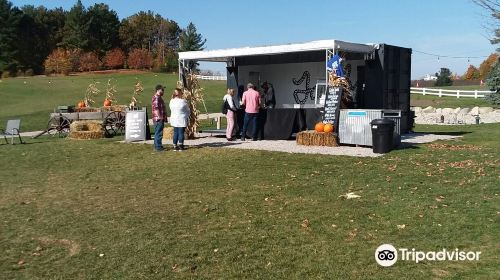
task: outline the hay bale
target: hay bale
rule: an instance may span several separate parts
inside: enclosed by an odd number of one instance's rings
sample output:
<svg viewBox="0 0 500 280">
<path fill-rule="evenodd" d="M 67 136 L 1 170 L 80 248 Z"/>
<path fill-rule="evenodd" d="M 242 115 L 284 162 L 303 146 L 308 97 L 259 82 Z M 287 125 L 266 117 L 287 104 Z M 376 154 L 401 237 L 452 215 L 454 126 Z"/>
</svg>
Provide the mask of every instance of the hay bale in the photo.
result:
<svg viewBox="0 0 500 280">
<path fill-rule="evenodd" d="M 317 132 L 313 130 L 303 131 L 298 133 L 296 137 L 296 142 L 298 145 L 313 146 L 325 146 L 334 147 L 338 146 L 337 138 L 336 134 L 333 133 Z"/>
<path fill-rule="evenodd" d="M 100 111 L 103 112 L 109 112 L 113 111 L 117 112 L 121 112 L 125 111 L 125 110 L 127 106 L 125 105 L 114 105 L 112 106 L 105 106 L 100 108 Z"/>
<path fill-rule="evenodd" d="M 163 130 L 163 135 L 162 139 L 173 139 L 174 129 L 173 127 L 165 127 Z M 188 138 L 187 130 L 186 129 L 184 135 L 185 139 L 189 139 Z"/>
<path fill-rule="evenodd" d="M 88 107 L 84 107 L 82 108 L 75 108 L 75 112 L 100 112 L 101 110 L 100 108 Z"/>
<path fill-rule="evenodd" d="M 76 121 L 70 124 L 70 129 L 69 138 L 74 139 L 97 139 L 104 138 L 105 135 L 103 127 L 103 122 L 94 120 L 89 120 L 85 121 Z"/>
</svg>

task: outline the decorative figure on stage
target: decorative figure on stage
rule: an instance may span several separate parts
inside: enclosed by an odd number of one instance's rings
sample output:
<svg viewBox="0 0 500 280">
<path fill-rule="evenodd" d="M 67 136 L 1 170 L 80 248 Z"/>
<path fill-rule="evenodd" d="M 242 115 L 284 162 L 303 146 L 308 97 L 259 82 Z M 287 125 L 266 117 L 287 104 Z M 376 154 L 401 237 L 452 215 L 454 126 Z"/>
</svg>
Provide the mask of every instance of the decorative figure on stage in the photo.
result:
<svg viewBox="0 0 500 280">
<path fill-rule="evenodd" d="M 272 84 L 265 81 L 262 85 L 261 87 L 263 91 L 261 94 L 262 103 L 263 107 L 267 109 L 268 108 L 273 109 L 276 105 L 276 101 L 275 97 L 274 88 Z"/>
<path fill-rule="evenodd" d="M 303 90 L 298 89 L 294 91 L 293 95 L 294 95 L 295 102 L 299 104 L 305 104 L 308 98 L 309 95 L 312 101 L 313 99 L 314 101 L 315 86 L 311 87 L 310 86 L 310 74 L 308 71 L 304 71 L 301 78 L 297 80 L 297 79 L 293 78 L 292 81 L 294 85 L 301 85 L 304 81 L 305 79 L 305 89 Z"/>
<path fill-rule="evenodd" d="M 342 63 L 344 59 L 337 55 L 338 54 L 334 55 L 327 61 L 327 69 L 328 71 L 333 73 L 338 77 L 343 77 L 344 75 Z"/>
</svg>

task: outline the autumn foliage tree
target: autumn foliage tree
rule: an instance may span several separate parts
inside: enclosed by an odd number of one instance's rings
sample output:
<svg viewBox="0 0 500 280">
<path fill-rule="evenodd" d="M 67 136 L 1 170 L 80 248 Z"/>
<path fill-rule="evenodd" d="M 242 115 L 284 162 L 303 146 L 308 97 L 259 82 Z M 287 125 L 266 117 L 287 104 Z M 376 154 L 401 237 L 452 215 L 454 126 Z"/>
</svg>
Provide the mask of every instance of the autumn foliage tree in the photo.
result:
<svg viewBox="0 0 500 280">
<path fill-rule="evenodd" d="M 118 69 L 122 68 L 125 62 L 125 54 L 120 48 L 116 48 L 112 50 L 107 52 L 103 60 L 105 66 L 109 69 Z"/>
<path fill-rule="evenodd" d="M 63 74 L 68 75 L 72 69 L 72 65 L 70 60 L 70 56 L 69 52 L 61 48 L 57 48 L 48 56 L 44 63 L 45 69 L 48 74 L 56 73 L 57 74 Z"/>
<path fill-rule="evenodd" d="M 131 50 L 128 56 L 127 60 L 129 68 L 136 69 L 149 69 L 152 67 L 153 63 L 153 58 L 151 54 L 147 49 L 141 49 L 135 49 Z"/>
<path fill-rule="evenodd" d="M 94 71 L 99 69 L 101 65 L 101 62 L 96 54 L 92 52 L 88 52 L 81 55 L 80 60 L 80 71 Z"/>
<path fill-rule="evenodd" d="M 479 79 L 480 74 L 478 69 L 474 66 L 470 64 L 466 72 L 463 77 L 464 80 L 475 80 Z"/>
<path fill-rule="evenodd" d="M 494 53 L 493 53 L 480 64 L 479 69 L 479 76 L 481 79 L 485 79 L 489 76 L 488 75 L 493 67 L 493 65 L 497 62 L 498 58 L 498 55 Z"/>
</svg>

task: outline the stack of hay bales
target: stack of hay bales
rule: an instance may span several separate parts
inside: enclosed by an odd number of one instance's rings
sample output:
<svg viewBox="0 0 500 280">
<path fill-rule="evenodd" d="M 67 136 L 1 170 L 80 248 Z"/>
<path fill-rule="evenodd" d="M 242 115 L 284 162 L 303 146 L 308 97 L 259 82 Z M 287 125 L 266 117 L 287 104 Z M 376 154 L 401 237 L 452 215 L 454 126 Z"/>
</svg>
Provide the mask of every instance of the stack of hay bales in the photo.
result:
<svg viewBox="0 0 500 280">
<path fill-rule="evenodd" d="M 173 139 L 174 129 L 173 127 L 165 127 L 163 130 L 163 135 L 162 139 Z M 184 138 L 187 139 L 188 139 L 187 129 L 185 129 Z"/>
<path fill-rule="evenodd" d="M 69 138 L 74 139 L 97 139 L 104 138 L 105 135 L 103 127 L 103 122 L 94 120 L 87 120 L 83 121 L 76 121 L 70 124 L 70 129 Z"/>
<path fill-rule="evenodd" d="M 111 112 L 109 111 L 121 112 L 125 111 L 125 110 L 127 106 L 125 105 L 114 105 L 110 106 L 105 106 L 100 108 L 100 111 L 103 112 Z"/>
<path fill-rule="evenodd" d="M 337 138 L 336 134 L 333 133 L 317 132 L 313 130 L 309 130 L 307 131 L 303 131 L 298 133 L 296 137 L 296 142 L 298 145 L 313 146 L 320 146 L 337 147 L 338 145 Z"/>
<path fill-rule="evenodd" d="M 90 107 L 84 107 L 80 108 L 75 108 L 74 111 L 77 112 L 99 112 L 101 111 L 100 108 Z"/>
</svg>

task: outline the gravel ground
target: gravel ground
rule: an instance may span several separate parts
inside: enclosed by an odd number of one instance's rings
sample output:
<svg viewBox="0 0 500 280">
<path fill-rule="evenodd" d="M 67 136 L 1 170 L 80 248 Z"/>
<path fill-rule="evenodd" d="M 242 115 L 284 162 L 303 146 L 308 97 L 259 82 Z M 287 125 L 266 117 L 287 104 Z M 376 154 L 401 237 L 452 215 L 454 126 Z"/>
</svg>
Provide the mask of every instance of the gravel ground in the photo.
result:
<svg viewBox="0 0 500 280">
<path fill-rule="evenodd" d="M 185 140 L 186 146 L 212 147 L 216 147 L 236 149 L 260 150 L 273 151 L 292 153 L 315 154 L 336 155 L 341 155 L 359 157 L 376 157 L 382 154 L 374 154 L 371 147 L 359 147 L 349 146 L 331 147 L 305 146 L 297 145 L 294 140 L 274 140 L 252 141 L 243 141 L 238 140 L 229 142 L 223 137 L 213 137 L 208 134 L 200 133 L 198 139 L 192 140 Z M 461 136 L 427 134 L 414 133 L 408 134 L 402 136 L 402 146 L 399 148 L 405 148 L 415 144 L 428 143 L 438 140 L 447 140 L 456 138 Z M 163 144 L 170 150 L 172 144 L 171 140 L 163 140 Z M 152 140 L 147 141 L 135 142 L 134 143 L 152 144 Z"/>
</svg>

